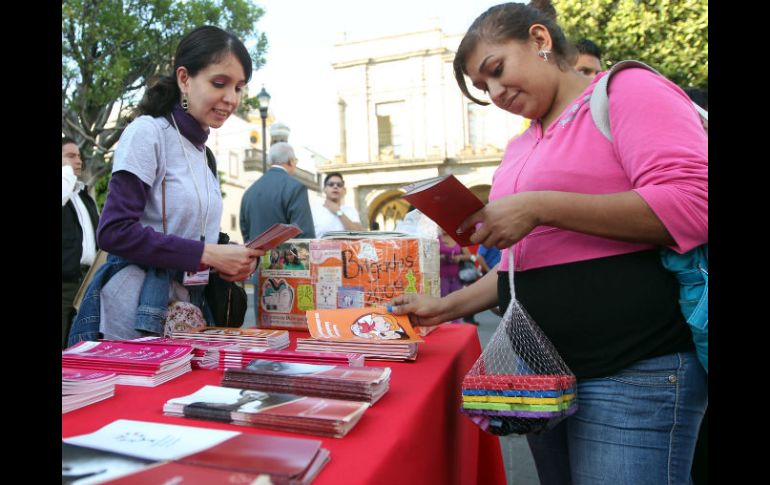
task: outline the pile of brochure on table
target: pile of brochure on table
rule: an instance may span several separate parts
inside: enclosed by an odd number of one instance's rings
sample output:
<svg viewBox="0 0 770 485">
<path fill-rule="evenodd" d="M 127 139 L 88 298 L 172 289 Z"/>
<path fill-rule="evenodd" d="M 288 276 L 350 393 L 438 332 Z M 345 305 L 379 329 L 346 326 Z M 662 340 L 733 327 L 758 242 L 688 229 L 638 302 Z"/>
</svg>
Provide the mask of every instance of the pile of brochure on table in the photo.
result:
<svg viewBox="0 0 770 485">
<path fill-rule="evenodd" d="M 300 352 L 285 350 L 274 350 L 259 348 L 243 348 L 231 346 L 220 350 L 219 355 L 219 370 L 224 370 L 230 368 L 243 368 L 255 359 L 267 359 L 275 361 L 328 365 L 336 365 L 354 367 L 363 367 L 365 359 L 363 355 L 354 353 L 316 352 Z"/>
<path fill-rule="evenodd" d="M 239 369 L 233 368 L 225 370 L 222 386 L 252 389 L 270 392 L 286 392 L 311 396 L 369 402 L 373 404 L 383 396 L 389 387 L 391 371 L 390 367 L 365 367 L 351 368 L 346 366 L 320 365 L 257 359 L 248 364 L 245 368 Z"/>
<path fill-rule="evenodd" d="M 319 440 L 276 436 L 120 419 L 92 433 L 62 439 L 62 483 L 77 485 L 104 483 L 116 485 L 173 484 L 181 483 L 200 484 L 309 485 L 328 462 L 330 455 Z"/>
<path fill-rule="evenodd" d="M 117 373 L 97 370 L 62 368 L 62 414 L 86 406 L 113 396 L 115 391 L 115 384 L 118 378 Z"/>
<path fill-rule="evenodd" d="M 118 374 L 117 384 L 154 387 L 191 371 L 192 347 L 181 345 L 150 345 L 139 342 L 127 341 L 82 341 L 62 351 L 62 367 L 81 369 L 101 370 Z"/>
<path fill-rule="evenodd" d="M 150 336 L 148 337 L 140 337 L 126 342 L 137 342 L 148 345 L 179 345 L 190 346 L 193 350 L 193 356 L 191 363 L 193 369 L 216 369 L 219 362 L 221 349 L 231 346 L 233 345 L 226 342 L 210 341 L 199 339 L 189 339 L 177 338 L 155 337 Z"/>
<path fill-rule="evenodd" d="M 328 310 L 308 310 L 306 313 L 308 328 L 312 338 L 297 338 L 296 350 L 302 352 L 309 351 L 340 352 L 344 353 L 353 352 L 363 354 L 367 359 L 384 360 L 416 360 L 418 344 L 424 341 L 413 329 L 406 315 L 396 315 L 387 312 L 384 308 L 372 307 Z"/>
<path fill-rule="evenodd" d="M 171 335 L 172 338 L 199 340 L 211 342 L 223 342 L 244 347 L 257 347 L 275 349 L 281 349 L 289 346 L 290 341 L 288 331 L 283 330 L 260 329 L 255 327 L 249 328 L 213 327 L 202 327 L 185 332 L 173 332 Z"/>
<path fill-rule="evenodd" d="M 168 400 L 163 407 L 164 415 L 211 420 L 241 425 L 261 427 L 282 431 L 338 437 L 345 436 L 360 419 L 369 404 L 365 402 L 309 397 L 279 393 L 274 393 L 245 389 L 207 385 L 192 394 Z"/>
</svg>

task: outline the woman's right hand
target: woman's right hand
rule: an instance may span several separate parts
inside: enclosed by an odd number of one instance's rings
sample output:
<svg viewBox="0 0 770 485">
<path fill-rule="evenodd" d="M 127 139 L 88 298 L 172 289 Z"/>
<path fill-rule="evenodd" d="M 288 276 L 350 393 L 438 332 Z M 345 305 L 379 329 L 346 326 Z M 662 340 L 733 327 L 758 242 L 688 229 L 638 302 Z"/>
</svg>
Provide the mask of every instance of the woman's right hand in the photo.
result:
<svg viewBox="0 0 770 485">
<path fill-rule="evenodd" d="M 387 304 L 387 310 L 392 313 L 397 314 L 408 314 L 413 325 L 428 326 L 432 326 L 440 324 L 445 321 L 443 299 L 431 296 L 411 293 L 405 293 L 396 297 Z"/>
<path fill-rule="evenodd" d="M 233 244 L 205 244 L 201 262 L 205 265 L 215 268 L 222 278 L 228 281 L 244 281 L 255 271 L 259 256 L 265 254 L 264 250 L 249 248 L 243 245 Z"/>
<path fill-rule="evenodd" d="M 396 297 L 388 303 L 388 311 L 397 314 L 409 314 L 410 320 L 415 325 L 431 326 L 450 321 L 465 315 L 471 315 L 493 307 L 498 304 L 497 293 L 497 266 L 477 281 L 442 298 L 412 293 L 405 293 Z"/>
</svg>

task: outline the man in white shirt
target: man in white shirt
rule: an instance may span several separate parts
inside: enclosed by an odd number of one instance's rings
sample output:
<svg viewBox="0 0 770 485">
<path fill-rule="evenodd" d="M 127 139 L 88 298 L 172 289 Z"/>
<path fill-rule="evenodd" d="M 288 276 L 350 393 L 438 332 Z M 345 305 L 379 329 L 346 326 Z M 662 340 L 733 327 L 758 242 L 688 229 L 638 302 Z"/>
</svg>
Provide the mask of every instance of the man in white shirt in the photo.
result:
<svg viewBox="0 0 770 485">
<path fill-rule="evenodd" d="M 72 139 L 64 137 L 62 141 L 62 349 L 66 346 L 67 337 L 74 312 L 73 301 L 85 274 L 95 258 L 97 249 L 95 232 L 98 225 L 99 216 L 95 201 L 88 193 L 85 185 L 76 178 L 81 175 L 82 161 L 77 143 Z"/>
<path fill-rule="evenodd" d="M 323 205 L 312 207 L 312 215 L 314 223 L 316 237 L 320 238 L 326 233 L 332 231 L 364 231 L 359 215 L 355 208 L 343 204 L 344 197 L 346 192 L 342 175 L 336 171 L 328 174 L 325 178 L 323 188 L 326 199 Z"/>
</svg>

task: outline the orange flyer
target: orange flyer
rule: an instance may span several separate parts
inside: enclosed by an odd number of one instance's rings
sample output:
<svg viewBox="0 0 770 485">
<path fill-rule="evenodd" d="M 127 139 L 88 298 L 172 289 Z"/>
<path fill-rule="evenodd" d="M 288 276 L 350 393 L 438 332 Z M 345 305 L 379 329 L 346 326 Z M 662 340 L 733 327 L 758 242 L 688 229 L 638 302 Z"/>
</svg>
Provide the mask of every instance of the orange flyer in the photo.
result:
<svg viewBox="0 0 770 485">
<path fill-rule="evenodd" d="M 417 334 L 411 325 L 407 315 L 396 315 L 389 313 L 382 307 L 334 309 L 320 310 L 310 310 L 306 311 L 309 332 L 314 339 L 325 340 L 394 344 L 423 342 L 422 338 Z"/>
</svg>

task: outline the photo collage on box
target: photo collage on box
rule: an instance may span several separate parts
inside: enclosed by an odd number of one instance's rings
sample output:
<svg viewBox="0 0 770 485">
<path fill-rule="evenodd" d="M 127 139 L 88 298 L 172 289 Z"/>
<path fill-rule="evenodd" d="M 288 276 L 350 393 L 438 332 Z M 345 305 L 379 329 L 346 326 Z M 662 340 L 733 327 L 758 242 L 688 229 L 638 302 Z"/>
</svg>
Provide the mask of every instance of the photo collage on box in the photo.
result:
<svg viewBox="0 0 770 485">
<path fill-rule="evenodd" d="M 372 239 L 359 239 L 311 240 L 293 239 L 282 244 L 262 257 L 259 283 L 261 316 L 259 325 L 264 328 L 307 329 L 305 314 L 306 310 L 373 307 L 382 305 L 404 292 L 433 294 L 437 289 L 438 271 L 435 241 L 416 238 Z"/>
<path fill-rule="evenodd" d="M 309 240 L 292 239 L 279 245 L 262 256 L 259 277 L 259 290 L 262 326 L 271 327 L 294 328 L 305 328 L 304 318 L 298 318 L 307 310 L 315 307 L 310 276 L 310 263 Z"/>
</svg>

